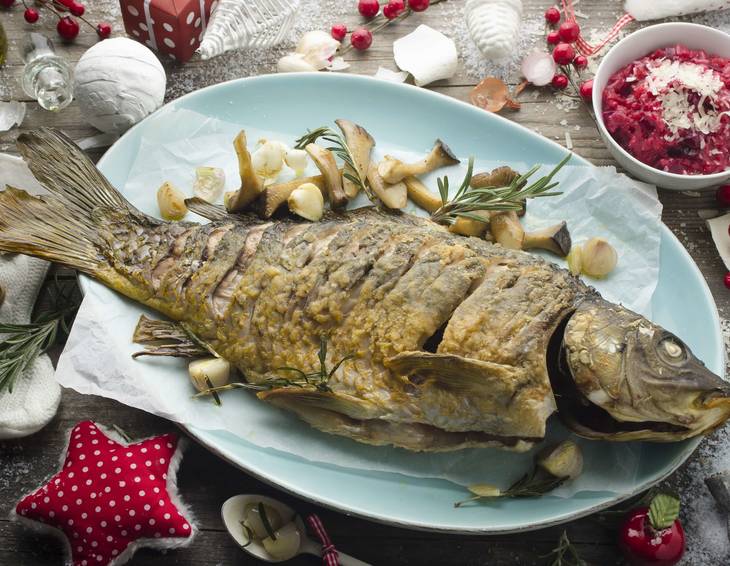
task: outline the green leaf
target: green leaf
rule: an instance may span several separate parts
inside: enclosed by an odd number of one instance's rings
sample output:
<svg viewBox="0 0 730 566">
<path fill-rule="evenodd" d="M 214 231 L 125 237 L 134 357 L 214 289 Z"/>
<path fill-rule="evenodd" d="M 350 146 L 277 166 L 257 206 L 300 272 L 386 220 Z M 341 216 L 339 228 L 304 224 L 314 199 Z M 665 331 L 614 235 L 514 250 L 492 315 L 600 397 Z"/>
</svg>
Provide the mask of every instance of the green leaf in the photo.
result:
<svg viewBox="0 0 730 566">
<path fill-rule="evenodd" d="M 680 502 L 679 498 L 671 494 L 665 493 L 659 493 L 653 497 L 649 506 L 649 518 L 652 526 L 658 530 L 664 529 L 670 527 L 678 517 L 680 508 Z"/>
</svg>

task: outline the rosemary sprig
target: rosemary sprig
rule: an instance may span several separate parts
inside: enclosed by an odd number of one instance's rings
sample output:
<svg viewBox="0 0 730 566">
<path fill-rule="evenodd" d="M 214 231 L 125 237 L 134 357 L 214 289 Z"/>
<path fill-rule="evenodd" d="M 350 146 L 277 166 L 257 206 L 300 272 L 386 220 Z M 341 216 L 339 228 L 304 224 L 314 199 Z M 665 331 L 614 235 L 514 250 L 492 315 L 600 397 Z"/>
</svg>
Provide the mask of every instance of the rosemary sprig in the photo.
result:
<svg viewBox="0 0 730 566">
<path fill-rule="evenodd" d="M 552 559 L 548 566 L 587 566 L 587 562 L 580 557 L 575 547 L 570 541 L 565 530 L 562 533 L 558 542 L 558 546 L 551 551 L 548 557 L 552 558 Z"/>
<path fill-rule="evenodd" d="M 361 176 L 357 167 L 355 166 L 354 157 L 351 150 L 344 139 L 338 132 L 327 126 L 323 126 L 308 132 L 296 140 L 294 148 L 299 149 L 304 149 L 309 143 L 314 143 L 320 138 L 330 144 L 326 149 L 330 150 L 344 162 L 348 167 L 343 172 L 343 177 L 356 184 L 368 197 L 373 202 L 378 202 L 377 198 L 371 190 L 365 178 Z"/>
<path fill-rule="evenodd" d="M 562 194 L 550 191 L 559 184 L 551 181 L 555 175 L 571 158 L 570 152 L 549 174 L 532 183 L 527 183 L 540 166 L 536 165 L 526 173 L 515 178 L 508 186 L 496 187 L 472 188 L 470 184 L 473 172 L 473 156 L 469 160 L 467 172 L 460 186 L 453 197 L 449 200 L 449 180 L 447 176 L 437 179 L 439 192 L 443 204 L 431 216 L 431 220 L 443 224 L 453 224 L 459 216 L 484 222 L 483 218 L 471 213 L 478 211 L 487 210 L 499 211 L 516 210 L 521 210 L 523 201 L 529 198 L 552 196 Z"/>
<path fill-rule="evenodd" d="M 467 503 L 483 499 L 506 498 L 516 498 L 539 497 L 548 493 L 563 484 L 569 478 L 563 477 L 557 477 L 547 473 L 537 466 L 534 466 L 532 470 L 521 477 L 507 489 L 502 491 L 495 487 L 487 484 L 479 484 L 467 487 L 474 495 L 467 499 L 455 503 L 454 507 L 460 507 Z"/>
</svg>

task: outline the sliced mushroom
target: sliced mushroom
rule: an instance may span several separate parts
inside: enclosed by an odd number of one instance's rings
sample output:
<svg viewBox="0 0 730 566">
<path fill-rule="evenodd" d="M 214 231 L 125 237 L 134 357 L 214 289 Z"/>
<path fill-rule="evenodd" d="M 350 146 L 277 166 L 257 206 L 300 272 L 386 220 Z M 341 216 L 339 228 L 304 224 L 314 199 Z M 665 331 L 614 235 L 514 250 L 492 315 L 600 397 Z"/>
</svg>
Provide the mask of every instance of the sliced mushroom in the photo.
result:
<svg viewBox="0 0 730 566">
<path fill-rule="evenodd" d="M 270 218 L 276 211 L 281 206 L 285 203 L 293 191 L 303 184 L 310 183 L 318 187 L 326 197 L 326 192 L 325 179 L 323 175 L 316 175 L 318 176 L 305 177 L 294 179 L 286 182 L 270 185 L 265 188 L 257 203 L 257 211 L 262 218 Z"/>
<path fill-rule="evenodd" d="M 519 250 L 523 248 L 525 233 L 517 215 L 515 211 L 503 211 L 491 215 L 490 224 L 490 228 L 494 241 L 509 249 Z"/>
<path fill-rule="evenodd" d="M 507 166 L 501 166 L 494 169 L 490 173 L 484 172 L 473 175 L 469 185 L 473 188 L 501 187 L 507 186 L 511 184 L 513 180 L 520 176 L 520 174 Z M 524 216 L 526 209 L 526 201 L 522 200 L 522 210 L 517 211 L 518 216 Z"/>
<path fill-rule="evenodd" d="M 322 174 L 324 179 L 324 185 L 331 205 L 333 209 L 342 208 L 347 204 L 348 200 L 342 186 L 342 177 L 339 169 L 337 166 L 334 155 L 330 150 L 323 148 L 314 143 L 310 143 L 304 148 L 313 160 L 315 164 Z"/>
<path fill-rule="evenodd" d="M 522 248 L 525 249 L 531 249 L 535 248 L 547 250 L 561 257 L 566 257 L 571 249 L 571 237 L 565 221 L 560 223 L 538 231 L 525 233 Z"/>
<path fill-rule="evenodd" d="M 407 189 L 407 195 L 416 205 L 430 213 L 434 212 L 443 205 L 440 196 L 432 192 L 417 178 L 413 176 L 408 176 L 403 179 Z"/>
<path fill-rule="evenodd" d="M 380 175 L 386 183 L 392 184 L 400 182 L 406 177 L 424 174 L 444 166 L 452 165 L 460 163 L 459 159 L 455 156 L 447 145 L 439 139 L 437 139 L 434 146 L 427 156 L 419 162 L 408 164 L 391 156 L 386 156 L 379 166 L 378 171 Z"/>
<path fill-rule="evenodd" d="M 479 237 L 486 233 L 489 226 L 490 218 L 493 212 L 489 211 L 473 211 L 469 214 L 485 218 L 483 222 L 472 218 L 462 217 L 458 217 L 456 221 L 449 226 L 449 231 L 461 235 Z"/>
<path fill-rule="evenodd" d="M 243 210 L 259 196 L 264 188 L 264 181 L 255 172 L 247 145 L 245 131 L 242 130 L 234 140 L 234 146 L 238 159 L 241 184 L 240 188 L 236 193 L 225 199 L 225 203 L 226 207 L 229 212 L 238 212 Z"/>
<path fill-rule="evenodd" d="M 405 207 L 407 203 L 407 191 L 406 184 L 403 182 L 392 184 L 386 184 L 379 174 L 377 165 L 371 162 L 368 169 L 367 178 L 369 184 L 372 190 L 385 206 L 392 209 L 401 209 Z"/>
<path fill-rule="evenodd" d="M 345 164 L 342 181 L 344 191 L 348 198 L 352 199 L 356 196 L 360 189 L 360 185 L 345 177 L 345 174 L 353 175 L 362 179 L 366 177 L 370 162 L 370 155 L 375 142 L 371 135 L 361 126 L 345 119 L 337 119 L 335 122 L 345 137 L 345 141 L 351 152 L 357 171 L 353 171 L 349 165 Z"/>
</svg>

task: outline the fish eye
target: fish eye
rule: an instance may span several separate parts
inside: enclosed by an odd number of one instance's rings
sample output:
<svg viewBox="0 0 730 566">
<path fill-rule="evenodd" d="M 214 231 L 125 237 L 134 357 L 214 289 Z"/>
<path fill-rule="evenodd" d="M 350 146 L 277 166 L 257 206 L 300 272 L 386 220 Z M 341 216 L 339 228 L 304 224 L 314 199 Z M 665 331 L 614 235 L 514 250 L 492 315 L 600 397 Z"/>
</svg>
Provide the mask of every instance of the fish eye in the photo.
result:
<svg viewBox="0 0 730 566">
<path fill-rule="evenodd" d="M 675 363 L 684 361 L 687 356 L 685 347 L 679 340 L 672 336 L 666 336 L 660 340 L 657 347 L 660 357 L 669 363 Z"/>
</svg>

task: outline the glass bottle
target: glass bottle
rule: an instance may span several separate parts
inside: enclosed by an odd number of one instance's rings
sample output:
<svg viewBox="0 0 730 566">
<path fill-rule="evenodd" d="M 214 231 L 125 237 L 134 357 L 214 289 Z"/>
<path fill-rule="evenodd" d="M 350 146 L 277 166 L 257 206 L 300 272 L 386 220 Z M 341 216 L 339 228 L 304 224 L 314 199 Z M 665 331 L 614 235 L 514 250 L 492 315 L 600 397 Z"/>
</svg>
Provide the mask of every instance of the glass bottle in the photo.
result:
<svg viewBox="0 0 730 566">
<path fill-rule="evenodd" d="M 36 33 L 30 33 L 23 49 L 23 56 L 25 63 L 22 79 L 22 86 L 27 95 L 37 100 L 40 106 L 47 110 L 58 111 L 69 105 L 73 98 L 73 76 L 71 67 L 66 60 L 56 54 L 52 42 L 42 34 Z"/>
</svg>

